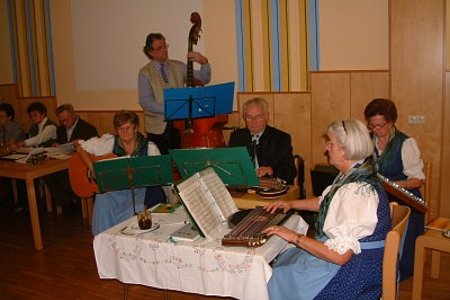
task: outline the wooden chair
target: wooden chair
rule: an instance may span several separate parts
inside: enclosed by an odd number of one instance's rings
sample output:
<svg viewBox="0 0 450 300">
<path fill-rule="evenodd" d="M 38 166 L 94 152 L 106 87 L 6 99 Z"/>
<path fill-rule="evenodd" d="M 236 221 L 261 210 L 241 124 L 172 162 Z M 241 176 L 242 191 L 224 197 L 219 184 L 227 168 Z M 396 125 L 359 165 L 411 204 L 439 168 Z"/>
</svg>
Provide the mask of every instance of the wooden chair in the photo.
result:
<svg viewBox="0 0 450 300">
<path fill-rule="evenodd" d="M 88 220 L 88 223 L 91 227 L 92 223 L 92 219 L 94 202 L 94 197 L 92 196 L 93 197 L 80 198 L 81 204 L 82 217 L 84 220 Z M 44 184 L 46 202 L 47 204 L 47 212 L 50 213 L 53 211 L 53 205 L 51 195 L 46 184 L 45 186 Z M 62 208 L 60 205 L 56 204 L 57 215 L 61 215 L 62 213 Z"/>
<path fill-rule="evenodd" d="M 398 253 L 401 238 L 406 228 L 407 223 L 411 211 L 408 206 L 398 205 L 391 205 L 392 212 L 391 216 L 392 228 L 387 235 L 383 260 L 382 283 L 382 299 L 386 300 L 396 299 L 397 287 L 397 275 Z"/>
<path fill-rule="evenodd" d="M 94 202 L 94 196 L 86 198 L 81 198 L 82 215 L 83 219 L 87 219 L 90 226 L 92 225 L 93 210 Z"/>
<path fill-rule="evenodd" d="M 305 164 L 304 160 L 299 154 L 295 154 L 294 156 L 294 160 L 295 166 L 297 170 L 297 174 L 295 178 L 294 179 L 294 185 L 297 185 L 299 188 L 299 199 L 303 199 L 306 198 L 306 194 L 305 187 L 304 182 L 305 184 Z"/>
</svg>

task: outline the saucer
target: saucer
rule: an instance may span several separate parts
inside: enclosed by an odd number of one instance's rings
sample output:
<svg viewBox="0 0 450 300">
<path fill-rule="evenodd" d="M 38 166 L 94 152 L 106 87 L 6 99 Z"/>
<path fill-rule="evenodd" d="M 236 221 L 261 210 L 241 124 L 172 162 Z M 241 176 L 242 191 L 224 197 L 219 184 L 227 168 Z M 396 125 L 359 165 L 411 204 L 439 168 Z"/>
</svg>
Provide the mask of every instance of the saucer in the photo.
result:
<svg viewBox="0 0 450 300">
<path fill-rule="evenodd" d="M 139 234 L 151 232 L 157 230 L 159 227 L 160 229 L 160 224 L 156 223 L 153 223 L 151 228 L 143 230 L 140 229 L 137 223 L 134 223 L 130 225 L 126 227 L 125 227 L 120 231 L 122 234 L 129 235 L 133 236 Z"/>
</svg>

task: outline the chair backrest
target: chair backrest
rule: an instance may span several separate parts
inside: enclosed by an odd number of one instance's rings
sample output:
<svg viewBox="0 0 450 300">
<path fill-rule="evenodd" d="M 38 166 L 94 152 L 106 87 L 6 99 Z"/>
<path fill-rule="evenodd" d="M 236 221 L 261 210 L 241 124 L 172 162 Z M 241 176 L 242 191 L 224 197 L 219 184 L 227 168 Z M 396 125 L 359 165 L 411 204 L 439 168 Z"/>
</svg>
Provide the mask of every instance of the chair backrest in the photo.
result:
<svg viewBox="0 0 450 300">
<path fill-rule="evenodd" d="M 400 205 L 391 206 L 392 210 L 391 221 L 392 219 L 392 228 L 388 233 L 386 239 L 383 261 L 382 290 L 382 299 L 385 300 L 395 299 L 397 290 L 397 274 L 398 252 L 400 240 L 406 228 L 407 222 L 409 218 L 411 210 L 408 206 Z"/>
<path fill-rule="evenodd" d="M 425 179 L 423 184 L 420 189 L 423 198 L 428 207 L 427 213 L 425 215 L 425 224 L 426 224 L 430 221 L 431 215 L 431 188 L 432 168 L 432 163 L 430 162 L 425 162 L 424 165 L 424 169 Z"/>
<path fill-rule="evenodd" d="M 296 154 L 294 156 L 294 161 L 297 172 L 297 174 L 295 178 L 294 179 L 294 185 L 298 185 L 299 189 L 299 199 L 303 199 L 306 198 L 306 194 L 305 187 L 304 182 L 305 184 L 305 164 L 304 160 L 300 155 Z"/>
</svg>

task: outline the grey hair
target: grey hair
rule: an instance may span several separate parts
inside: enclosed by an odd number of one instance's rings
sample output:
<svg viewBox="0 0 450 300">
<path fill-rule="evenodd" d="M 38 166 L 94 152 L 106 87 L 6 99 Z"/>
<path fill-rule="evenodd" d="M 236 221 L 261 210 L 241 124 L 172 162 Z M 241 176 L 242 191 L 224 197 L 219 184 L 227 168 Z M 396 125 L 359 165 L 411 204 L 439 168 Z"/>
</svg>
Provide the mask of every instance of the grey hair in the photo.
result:
<svg viewBox="0 0 450 300">
<path fill-rule="evenodd" d="M 327 130 L 327 135 L 334 135 L 339 146 L 345 150 L 345 157 L 350 160 L 357 160 L 364 159 L 372 155 L 374 150 L 374 146 L 367 128 L 362 122 L 356 119 L 349 119 L 347 120 L 339 121 L 335 121 L 330 124 Z"/>
<path fill-rule="evenodd" d="M 243 111 L 243 115 L 245 118 L 245 113 L 248 107 L 248 106 L 257 105 L 261 106 L 265 114 L 268 113 L 268 104 L 266 100 L 262 98 L 257 97 L 248 100 L 244 103 L 242 111 Z"/>
</svg>

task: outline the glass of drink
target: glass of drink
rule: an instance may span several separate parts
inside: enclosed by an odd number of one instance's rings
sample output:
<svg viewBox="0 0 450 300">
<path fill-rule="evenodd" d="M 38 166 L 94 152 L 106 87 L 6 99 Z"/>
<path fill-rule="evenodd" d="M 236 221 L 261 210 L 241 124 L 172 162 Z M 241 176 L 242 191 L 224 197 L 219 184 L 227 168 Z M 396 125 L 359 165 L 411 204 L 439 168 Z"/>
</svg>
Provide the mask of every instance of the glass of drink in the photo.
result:
<svg viewBox="0 0 450 300">
<path fill-rule="evenodd" d="M 139 229 L 144 230 L 150 229 L 152 226 L 152 221 L 151 212 L 145 209 L 137 215 L 137 218 Z"/>
</svg>

